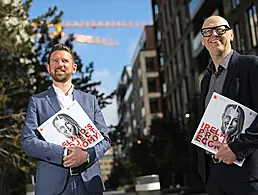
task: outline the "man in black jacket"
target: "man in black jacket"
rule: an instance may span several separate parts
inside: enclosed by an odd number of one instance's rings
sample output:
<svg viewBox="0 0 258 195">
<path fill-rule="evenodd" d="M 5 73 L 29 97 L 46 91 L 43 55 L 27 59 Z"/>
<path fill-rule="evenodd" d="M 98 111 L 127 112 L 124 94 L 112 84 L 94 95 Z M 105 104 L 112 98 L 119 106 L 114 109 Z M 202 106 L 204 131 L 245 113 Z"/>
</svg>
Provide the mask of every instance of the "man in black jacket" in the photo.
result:
<svg viewBox="0 0 258 195">
<path fill-rule="evenodd" d="M 231 49 L 231 42 L 234 38 L 234 34 L 227 21 L 223 18 L 219 16 L 211 16 L 205 20 L 201 31 L 202 35 L 202 44 L 209 52 L 212 60 L 207 69 L 207 73 L 202 80 L 201 85 L 201 92 L 199 110 L 200 117 L 202 116 L 214 91 L 242 104 L 258 113 L 258 92 L 257 88 L 258 82 L 258 57 L 249 55 L 241 55 Z M 258 116 L 256 118 L 249 128 L 247 128 L 245 133 L 241 135 L 231 143 L 225 144 L 217 143 L 219 150 L 215 156 L 202 149 L 198 148 L 198 170 L 203 180 L 207 186 L 208 195 L 251 195 L 258 194 L 258 150 L 256 150 L 258 137 Z M 242 168 L 232 163 L 237 159 L 240 160 L 246 158 Z"/>
</svg>

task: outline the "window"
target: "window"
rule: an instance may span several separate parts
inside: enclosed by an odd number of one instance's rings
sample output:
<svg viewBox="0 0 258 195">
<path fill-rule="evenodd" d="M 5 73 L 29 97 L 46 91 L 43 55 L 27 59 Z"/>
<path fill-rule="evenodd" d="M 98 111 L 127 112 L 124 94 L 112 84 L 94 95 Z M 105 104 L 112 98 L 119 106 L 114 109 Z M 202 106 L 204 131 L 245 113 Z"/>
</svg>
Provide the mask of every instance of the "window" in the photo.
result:
<svg viewBox="0 0 258 195">
<path fill-rule="evenodd" d="M 181 91 L 182 101 L 181 100 L 183 107 L 183 112 L 186 112 L 187 110 L 187 106 L 186 108 L 188 101 L 188 87 L 187 80 L 186 76 L 183 80 Z"/>
<path fill-rule="evenodd" d="M 158 4 L 155 4 L 154 7 L 154 12 L 156 16 L 159 12 L 159 9 Z"/>
<path fill-rule="evenodd" d="M 160 30 L 158 30 L 157 35 L 157 39 L 159 42 L 162 38 Z"/>
<path fill-rule="evenodd" d="M 176 78 L 177 78 L 178 74 L 179 74 L 178 71 L 178 63 L 177 58 L 178 57 L 174 56 L 173 61 L 173 77 Z"/>
<path fill-rule="evenodd" d="M 135 118 L 133 121 L 133 127 L 134 129 L 137 125 L 137 122 Z"/>
<path fill-rule="evenodd" d="M 142 69 L 138 68 L 138 76 L 140 79 L 141 75 L 141 70 Z"/>
<path fill-rule="evenodd" d="M 236 9 L 240 4 L 239 0 L 232 0 L 232 5 L 233 9 Z"/>
<path fill-rule="evenodd" d="M 177 113 L 176 100 L 175 91 L 171 97 L 172 99 L 172 113 L 174 118 L 176 118 Z"/>
<path fill-rule="evenodd" d="M 135 110 L 135 106 L 134 103 L 131 103 L 131 110 L 134 111 Z"/>
<path fill-rule="evenodd" d="M 146 59 L 145 57 L 146 63 L 146 71 L 149 72 L 155 71 L 154 60 L 154 58 L 152 57 L 147 57 Z"/>
<path fill-rule="evenodd" d="M 176 44 L 176 36 L 175 25 L 173 24 L 171 24 L 171 36 L 170 34 L 171 38 L 171 42 L 173 47 L 174 48 Z"/>
<path fill-rule="evenodd" d="M 166 93 L 167 93 L 167 86 L 165 82 L 163 84 L 163 92 Z"/>
<path fill-rule="evenodd" d="M 160 53 L 160 65 L 163 66 L 164 66 L 164 57 L 162 53 Z"/>
<path fill-rule="evenodd" d="M 184 4 L 184 11 L 183 9 L 184 18 L 186 25 L 190 22 L 188 9 L 188 5 L 186 4 Z"/>
<path fill-rule="evenodd" d="M 165 26 L 168 22 L 169 20 L 168 16 L 169 18 L 169 16 L 167 12 L 167 7 L 165 3 L 163 8 L 164 12 L 164 16 L 165 20 L 164 18 L 165 24 Z"/>
<path fill-rule="evenodd" d="M 166 49 L 167 47 L 167 55 L 169 56 L 172 50 L 171 49 L 171 39 L 169 31 L 167 33 L 165 44 L 167 44 Z"/>
<path fill-rule="evenodd" d="M 174 11 L 174 2 L 173 1 L 175 0 L 171 0 L 169 1 L 170 13 L 171 17 L 172 16 Z"/>
<path fill-rule="evenodd" d="M 157 92 L 156 81 L 156 79 L 154 78 L 148 78 L 148 91 L 151 92 Z"/>
<path fill-rule="evenodd" d="M 151 113 L 155 113 L 159 112 L 158 99 L 159 98 L 150 98 L 150 109 Z"/>
<path fill-rule="evenodd" d="M 168 80 L 170 84 L 171 85 L 174 80 L 173 73 L 173 63 L 171 60 L 169 64 L 167 71 L 168 69 L 168 75 L 167 73 L 168 77 Z"/>
<path fill-rule="evenodd" d="M 177 69 L 178 73 L 176 74 L 181 75 L 182 74 L 183 66 L 182 62 L 183 64 L 182 59 L 182 55 L 180 51 L 181 50 L 178 51 L 176 57 L 177 55 L 177 66 L 178 68 Z"/>
<path fill-rule="evenodd" d="M 233 42 L 233 46 L 235 50 L 241 53 L 244 53 L 245 49 L 244 44 L 244 40 L 242 36 L 241 37 L 240 27 L 238 23 L 235 23 L 233 27 L 234 29 L 234 34 L 235 38 Z"/>
<path fill-rule="evenodd" d="M 145 115 L 145 109 L 146 108 L 142 107 L 141 112 L 142 117 L 146 116 Z"/>
<path fill-rule="evenodd" d="M 256 8 L 254 4 L 250 9 L 248 9 L 247 15 L 248 15 L 249 31 L 250 31 L 251 41 L 252 47 L 255 47 L 257 44 L 257 17 Z"/>
<path fill-rule="evenodd" d="M 139 90 L 140 97 L 143 97 L 143 89 L 142 86 Z"/>
<path fill-rule="evenodd" d="M 181 33 L 180 24 L 179 15 L 177 15 L 176 18 L 176 24 L 177 38 L 180 39 L 181 37 Z"/>
</svg>

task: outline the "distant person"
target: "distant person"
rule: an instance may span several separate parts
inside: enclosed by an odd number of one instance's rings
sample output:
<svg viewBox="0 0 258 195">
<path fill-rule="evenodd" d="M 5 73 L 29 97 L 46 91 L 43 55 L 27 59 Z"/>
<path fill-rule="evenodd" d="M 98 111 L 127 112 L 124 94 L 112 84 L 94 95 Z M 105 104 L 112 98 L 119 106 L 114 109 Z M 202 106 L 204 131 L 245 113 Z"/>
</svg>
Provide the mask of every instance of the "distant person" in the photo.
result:
<svg viewBox="0 0 258 195">
<path fill-rule="evenodd" d="M 64 135 L 68 138 L 71 138 L 73 136 L 80 138 L 80 132 L 81 128 L 79 124 L 72 118 L 69 115 L 62 113 L 60 114 L 59 114 L 54 118 L 52 122 L 53 126 L 57 129 L 58 132 Z"/>
<path fill-rule="evenodd" d="M 231 43 L 234 39 L 234 34 L 227 20 L 220 16 L 213 15 L 207 18 L 203 23 L 201 31 L 202 37 L 201 43 L 208 51 L 212 61 L 208 64 L 207 71 L 201 82 L 201 92 L 199 100 L 199 118 L 201 119 L 210 100 L 214 91 L 215 92 L 236 101 L 258 113 L 258 92 L 257 88 L 258 78 L 258 57 L 253 55 L 242 55 L 231 49 Z M 258 129 L 258 118 L 256 118 L 250 126 L 245 131 L 236 138 L 232 135 L 231 130 L 236 132 L 233 126 L 237 126 L 236 121 L 231 126 L 228 132 L 230 139 L 230 143 L 214 143 L 219 148 L 218 152 L 214 155 L 198 147 L 198 170 L 204 183 L 209 195 L 258 195 L 258 153 L 257 149 Z M 239 161 L 245 158 L 245 162 L 241 168 L 232 163 L 237 160 Z M 223 117 L 224 123 L 221 128 L 226 129 L 226 122 L 227 113 Z M 241 123 L 242 119 L 239 118 L 239 132 L 242 127 Z"/>
<path fill-rule="evenodd" d="M 102 113 L 95 96 L 74 89 L 72 82 L 72 75 L 76 72 L 77 68 L 74 59 L 74 54 L 70 48 L 63 44 L 57 44 L 53 46 L 49 56 L 48 63 L 46 67 L 52 79 L 53 83 L 49 89 L 43 92 L 30 97 L 22 134 L 22 145 L 23 149 L 26 154 L 35 158 L 38 160 L 36 174 L 36 195 L 102 195 L 105 188 L 98 161 L 110 147 L 111 143 L 108 133 L 108 129 L 105 123 Z M 48 142 L 42 139 L 36 132 L 38 127 L 62 108 L 68 107 L 74 100 L 77 100 L 84 110 L 90 110 L 86 113 L 96 126 L 99 131 L 103 135 L 104 139 L 94 146 L 83 150 L 79 147 L 65 147 Z M 61 115 L 55 118 L 54 124 L 61 132 L 68 136 L 71 134 L 78 134 L 78 125 L 71 119 L 65 115 Z"/>
<path fill-rule="evenodd" d="M 224 112 L 222 115 L 222 123 L 221 128 L 222 132 L 226 134 L 226 137 L 227 143 L 230 143 L 234 141 L 241 133 L 242 132 L 245 119 L 245 114 L 243 109 L 239 106 L 235 104 L 229 104 L 225 107 Z"/>
</svg>

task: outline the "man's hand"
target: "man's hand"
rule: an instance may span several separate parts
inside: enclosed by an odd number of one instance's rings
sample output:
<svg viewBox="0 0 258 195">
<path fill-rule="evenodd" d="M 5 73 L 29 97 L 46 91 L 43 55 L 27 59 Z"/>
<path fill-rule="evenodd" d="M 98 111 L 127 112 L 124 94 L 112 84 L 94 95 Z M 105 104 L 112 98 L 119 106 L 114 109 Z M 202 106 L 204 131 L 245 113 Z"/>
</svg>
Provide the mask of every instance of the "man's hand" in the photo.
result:
<svg viewBox="0 0 258 195">
<path fill-rule="evenodd" d="M 224 144 L 217 142 L 218 143 L 213 144 L 219 148 L 219 149 L 215 156 L 215 158 L 216 158 L 227 164 L 232 164 L 235 160 L 236 162 L 236 156 L 229 147 L 228 144 Z"/>
<path fill-rule="evenodd" d="M 72 168 L 77 167 L 81 165 L 87 161 L 88 157 L 88 153 L 84 151 L 79 147 L 67 147 L 68 153 L 68 155 L 63 158 L 64 163 L 62 164 L 66 167 L 70 167 Z"/>
</svg>

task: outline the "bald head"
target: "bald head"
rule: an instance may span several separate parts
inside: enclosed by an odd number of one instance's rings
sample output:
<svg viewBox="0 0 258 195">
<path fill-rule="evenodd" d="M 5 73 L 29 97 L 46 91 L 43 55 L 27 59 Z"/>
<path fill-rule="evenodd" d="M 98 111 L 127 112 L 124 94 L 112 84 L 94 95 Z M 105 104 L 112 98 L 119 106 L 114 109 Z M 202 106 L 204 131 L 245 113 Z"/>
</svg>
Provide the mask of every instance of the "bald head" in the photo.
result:
<svg viewBox="0 0 258 195">
<path fill-rule="evenodd" d="M 226 26 L 230 27 L 228 22 L 227 21 L 227 20 L 220 16 L 213 15 L 213 16 L 208 17 L 204 22 L 202 28 L 210 27 L 213 26 L 217 26 L 217 24 L 224 25 L 228 25 Z"/>
<path fill-rule="evenodd" d="M 216 16 L 214 15 L 209 17 L 204 21 L 201 32 L 202 34 L 202 45 L 206 47 L 210 54 L 216 67 L 219 65 L 223 58 L 231 52 L 231 41 L 233 41 L 234 37 L 233 31 L 232 30 L 229 26 L 229 24 L 226 19 L 220 16 Z"/>
</svg>

